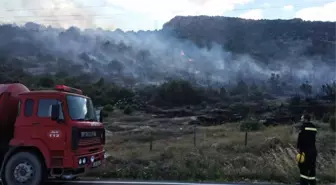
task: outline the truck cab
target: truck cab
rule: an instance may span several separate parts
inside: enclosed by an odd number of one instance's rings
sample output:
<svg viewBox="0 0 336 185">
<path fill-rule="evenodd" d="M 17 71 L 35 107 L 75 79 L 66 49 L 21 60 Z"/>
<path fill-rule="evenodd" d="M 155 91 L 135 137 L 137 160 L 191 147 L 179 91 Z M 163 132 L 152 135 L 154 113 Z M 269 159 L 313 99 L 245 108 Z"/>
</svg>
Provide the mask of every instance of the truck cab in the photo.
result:
<svg viewBox="0 0 336 185">
<path fill-rule="evenodd" d="M 2 181 L 9 185 L 19 182 L 31 185 L 35 185 L 40 184 L 49 177 L 54 178 L 72 178 L 83 175 L 90 170 L 101 166 L 104 160 L 105 130 L 103 124 L 97 118 L 93 103 L 89 97 L 83 95 L 81 90 L 62 85 L 58 85 L 52 90 L 30 91 L 21 84 L 17 84 L 11 89 L 9 88 L 1 94 L 0 109 L 5 110 L 3 106 L 8 107 L 5 112 L 9 115 L 0 117 L 0 124 L 6 124 L 6 130 L 2 130 L 0 134 L 5 131 L 9 136 L 1 138 L 1 143 L 7 143 L 7 147 L 2 149 L 1 170 Z"/>
</svg>

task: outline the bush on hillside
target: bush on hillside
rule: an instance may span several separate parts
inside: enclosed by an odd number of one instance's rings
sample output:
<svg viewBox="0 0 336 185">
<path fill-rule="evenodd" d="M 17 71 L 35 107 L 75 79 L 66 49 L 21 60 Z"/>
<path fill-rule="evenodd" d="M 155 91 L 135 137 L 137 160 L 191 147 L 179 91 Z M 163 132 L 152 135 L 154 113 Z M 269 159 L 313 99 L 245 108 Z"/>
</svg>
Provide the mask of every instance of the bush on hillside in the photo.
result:
<svg viewBox="0 0 336 185">
<path fill-rule="evenodd" d="M 154 100 L 153 103 L 164 102 L 173 106 L 180 106 L 185 105 L 198 104 L 202 102 L 202 100 L 200 92 L 195 89 L 189 82 L 182 80 L 173 80 L 168 82 L 167 82 L 158 87 L 157 95 Z"/>
<path fill-rule="evenodd" d="M 301 97 L 298 95 L 296 95 L 292 97 L 289 99 L 289 103 L 291 107 L 292 106 L 300 105 L 302 101 Z"/>
<path fill-rule="evenodd" d="M 263 128 L 263 124 L 261 123 L 257 120 L 248 120 L 241 122 L 240 127 L 240 131 L 246 132 L 249 131 L 258 131 L 262 129 Z"/>
<path fill-rule="evenodd" d="M 125 112 L 123 113 L 128 115 L 132 113 L 133 111 L 133 110 L 130 106 L 126 106 L 123 112 Z"/>
<path fill-rule="evenodd" d="M 336 120 L 335 116 L 331 116 L 329 120 L 330 128 L 334 131 L 336 131 Z"/>
<path fill-rule="evenodd" d="M 102 110 L 102 112 L 103 118 L 110 116 L 108 114 L 108 112 Z"/>
<path fill-rule="evenodd" d="M 113 105 L 117 102 L 126 98 L 132 98 L 134 95 L 132 91 L 128 89 L 124 88 L 121 88 L 114 84 L 110 83 L 106 83 L 102 84 L 103 82 L 102 81 L 91 84 L 89 83 L 85 85 L 82 85 L 79 83 L 80 88 L 89 96 L 91 97 L 95 104 L 100 104 L 104 105 L 109 104 Z"/>
<path fill-rule="evenodd" d="M 330 115 L 327 113 L 325 113 L 322 118 L 322 122 L 327 123 L 328 123 L 330 119 Z"/>
<path fill-rule="evenodd" d="M 107 112 L 111 112 L 115 109 L 114 108 L 111 104 L 108 104 L 104 106 L 103 110 Z"/>
<path fill-rule="evenodd" d="M 55 80 L 50 76 L 47 75 L 42 77 L 39 79 L 38 85 L 42 87 L 46 87 L 50 88 L 54 86 L 55 84 Z"/>
</svg>

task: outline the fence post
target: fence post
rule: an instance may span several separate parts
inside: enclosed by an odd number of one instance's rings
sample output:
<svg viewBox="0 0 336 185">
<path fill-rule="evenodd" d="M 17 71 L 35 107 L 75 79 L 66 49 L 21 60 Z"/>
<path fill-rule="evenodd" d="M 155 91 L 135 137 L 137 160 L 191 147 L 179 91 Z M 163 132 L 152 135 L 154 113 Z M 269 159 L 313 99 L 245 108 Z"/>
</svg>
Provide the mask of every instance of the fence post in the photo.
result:
<svg viewBox="0 0 336 185">
<path fill-rule="evenodd" d="M 194 134 L 193 139 L 194 147 L 196 147 L 196 125 L 194 125 Z"/>
<path fill-rule="evenodd" d="M 247 146 L 247 140 L 248 132 L 246 130 L 245 135 L 245 146 Z"/>
<path fill-rule="evenodd" d="M 152 151 L 153 147 L 153 140 L 152 131 L 150 131 L 150 146 L 149 150 Z"/>
</svg>

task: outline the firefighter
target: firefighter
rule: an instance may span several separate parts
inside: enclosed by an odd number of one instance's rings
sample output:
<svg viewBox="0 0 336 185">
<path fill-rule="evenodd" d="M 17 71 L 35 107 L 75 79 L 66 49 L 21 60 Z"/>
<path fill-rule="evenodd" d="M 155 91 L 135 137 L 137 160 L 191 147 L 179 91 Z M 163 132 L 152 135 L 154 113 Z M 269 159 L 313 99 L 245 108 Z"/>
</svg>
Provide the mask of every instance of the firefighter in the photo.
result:
<svg viewBox="0 0 336 185">
<path fill-rule="evenodd" d="M 317 151 L 315 143 L 317 130 L 315 124 L 311 123 L 311 119 L 309 115 L 305 114 L 302 118 L 303 118 L 303 124 L 301 125 L 298 137 L 297 143 L 297 147 L 298 151 L 303 157 L 303 161 L 298 161 L 298 165 L 300 170 L 300 185 L 316 185 L 316 179 L 315 175 L 316 171 L 316 163 Z"/>
</svg>

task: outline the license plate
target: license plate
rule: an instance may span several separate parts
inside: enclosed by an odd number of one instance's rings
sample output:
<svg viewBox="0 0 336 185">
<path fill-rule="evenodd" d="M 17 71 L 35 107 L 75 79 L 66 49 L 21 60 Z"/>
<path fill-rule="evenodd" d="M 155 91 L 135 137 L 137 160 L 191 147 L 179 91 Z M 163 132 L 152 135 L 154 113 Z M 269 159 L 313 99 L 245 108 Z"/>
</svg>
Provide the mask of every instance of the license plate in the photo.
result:
<svg viewBox="0 0 336 185">
<path fill-rule="evenodd" d="M 94 163 L 93 161 L 92 167 L 97 167 L 101 165 L 101 161 L 95 161 Z"/>
</svg>

